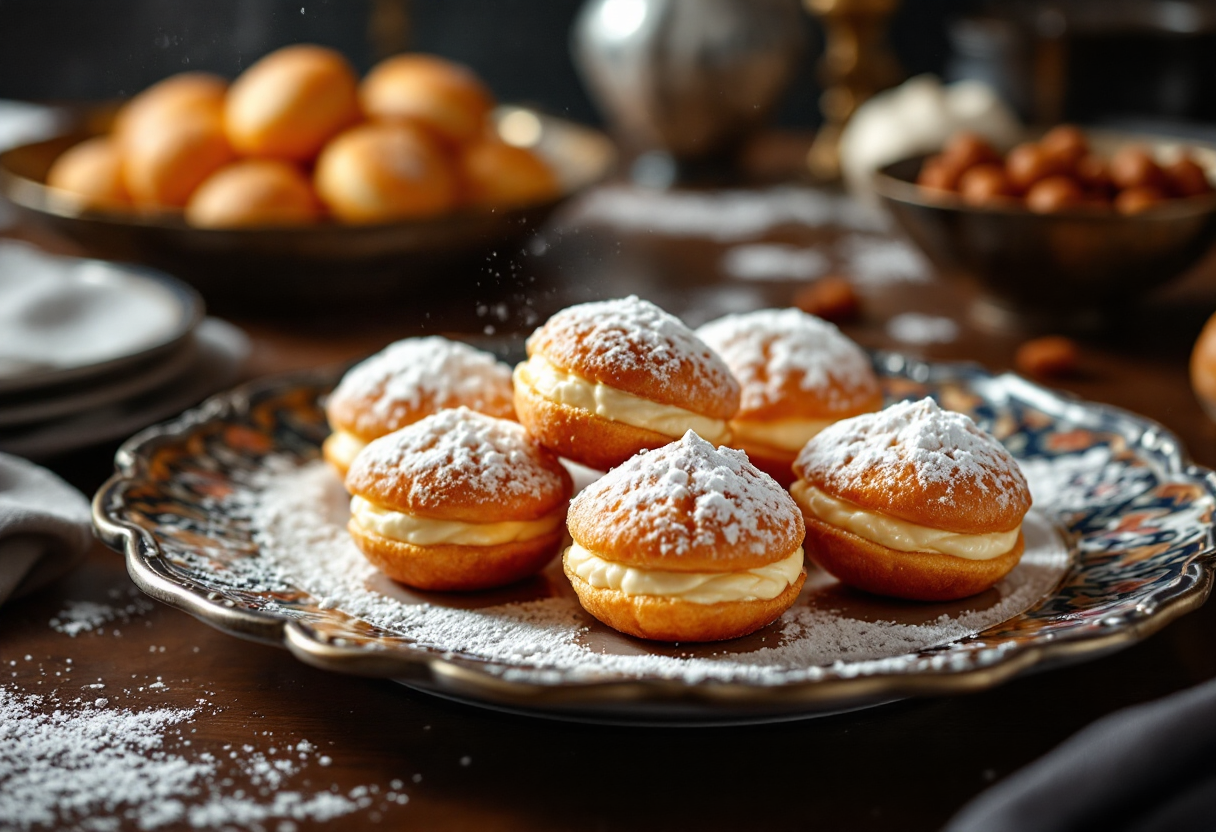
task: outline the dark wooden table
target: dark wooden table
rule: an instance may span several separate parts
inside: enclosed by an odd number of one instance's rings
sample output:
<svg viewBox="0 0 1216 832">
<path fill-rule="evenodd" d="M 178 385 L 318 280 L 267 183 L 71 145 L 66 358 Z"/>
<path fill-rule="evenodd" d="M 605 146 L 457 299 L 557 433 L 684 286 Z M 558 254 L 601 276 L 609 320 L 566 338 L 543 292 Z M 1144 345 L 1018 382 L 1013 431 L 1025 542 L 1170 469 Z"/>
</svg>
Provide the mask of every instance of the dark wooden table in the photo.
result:
<svg viewBox="0 0 1216 832">
<path fill-rule="evenodd" d="M 1216 605 L 1210 604 L 1137 645 L 1100 660 L 1036 674 L 970 696 L 906 701 L 840 716 L 752 727 L 678 729 L 599 727 L 512 716 L 443 702 L 385 681 L 333 675 L 303 665 L 283 650 L 228 637 L 176 610 L 160 606 L 71 638 L 48 625 L 72 601 L 93 600 L 113 605 L 132 588 L 119 556 L 97 544 L 81 568 L 42 593 L 0 609 L 0 681 L 12 689 L 71 697 L 99 676 L 129 690 L 119 702 L 132 709 L 210 703 L 191 725 L 193 745 L 176 753 L 222 753 L 227 744 L 311 741 L 333 760 L 327 767 L 312 761 L 284 788 L 320 790 L 376 787 L 366 808 L 330 823 L 337 828 L 540 830 L 808 829 L 935 830 L 967 800 L 1111 710 L 1170 694 L 1216 675 Z M 558 225 L 546 232 L 547 251 L 518 258 L 504 279 L 485 269 L 480 285 L 446 293 L 441 289 L 371 308 L 238 321 L 255 340 L 249 376 L 354 359 L 401 337 L 428 331 L 527 333 L 533 320 L 575 300 L 638 291 L 694 319 L 713 305 L 787 304 L 804 283 L 779 281 L 732 283 L 719 268 L 726 246 L 711 240 Z M 1216 307 L 1216 270 L 1209 265 L 1110 330 L 1083 340 L 1083 372 L 1058 385 L 1078 395 L 1146 414 L 1177 432 L 1200 464 L 1216 465 L 1216 431 L 1192 396 L 1185 371 L 1188 352 L 1206 314 Z M 970 290 L 940 278 L 925 284 L 894 283 L 863 289 L 864 317 L 845 330 L 867 347 L 898 348 L 936 359 L 971 359 L 998 371 L 1009 368 L 1022 334 L 982 332 L 966 322 Z M 894 343 L 884 322 L 903 310 L 949 316 L 962 323 L 958 339 L 921 348 Z M 49 466 L 89 492 L 109 474 L 113 445 L 54 460 Z M 767 240 L 810 245 L 830 239 L 831 230 L 783 226 L 764 235 Z M 409 803 L 386 800 L 395 779 Z M 162 676 L 168 690 L 145 687 Z"/>
</svg>

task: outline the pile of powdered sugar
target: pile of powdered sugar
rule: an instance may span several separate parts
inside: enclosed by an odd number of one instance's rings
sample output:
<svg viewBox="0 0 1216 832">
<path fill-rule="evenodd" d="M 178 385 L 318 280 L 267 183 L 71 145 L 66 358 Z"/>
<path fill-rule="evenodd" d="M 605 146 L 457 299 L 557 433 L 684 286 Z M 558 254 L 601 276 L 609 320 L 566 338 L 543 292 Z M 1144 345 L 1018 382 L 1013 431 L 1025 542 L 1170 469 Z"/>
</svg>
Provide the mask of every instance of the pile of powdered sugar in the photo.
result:
<svg viewBox="0 0 1216 832">
<path fill-rule="evenodd" d="M 449 408 L 463 404 L 484 412 L 503 415 L 502 410 L 510 407 L 511 369 L 492 355 L 463 343 L 436 336 L 404 339 L 394 343 L 352 368 L 344 377 L 331 395 L 331 402 L 351 401 L 360 404 L 359 415 L 352 429 L 360 433 L 371 433 L 377 425 L 399 421 L 404 413 Z"/>
<path fill-rule="evenodd" d="M 556 313 L 528 339 L 529 354 L 538 352 L 557 366 L 596 380 L 610 379 L 621 374 L 637 374 L 664 386 L 678 385 L 694 391 L 693 395 L 721 399 L 726 391 L 733 391 L 736 383 L 724 363 L 681 320 L 635 295 L 625 298 L 574 305 Z"/>
<path fill-rule="evenodd" d="M 795 309 L 769 310 L 724 316 L 700 327 L 696 333 L 725 360 L 742 385 L 741 413 L 760 410 L 786 400 L 790 386 L 818 394 L 828 407 L 847 407 L 860 397 L 877 395 L 878 385 L 869 358 L 864 351 L 830 323 Z"/>
<path fill-rule="evenodd" d="M 660 678 L 694 682 L 713 680 L 771 685 L 823 677 L 828 672 L 862 676 L 909 662 L 907 654 L 936 645 L 945 645 L 1011 618 L 1049 593 L 1067 567 L 1068 554 L 1045 522 L 1028 518 L 1026 553 L 1020 566 L 998 585 L 999 600 L 987 606 L 915 625 L 844 615 L 828 601 L 800 601 L 780 619 L 778 636 L 761 648 L 747 652 L 716 651 L 694 655 L 670 655 L 637 649 L 636 643 L 622 640 L 619 650 L 593 648 L 587 643 L 592 631 L 616 638 L 583 612 L 556 565 L 550 565 L 550 595 L 539 599 L 467 609 L 422 602 L 393 585 L 365 561 L 345 531 L 348 497 L 337 477 L 320 461 L 300 465 L 284 460 L 267 467 L 229 498 L 232 509 L 249 516 L 259 550 L 258 558 L 243 559 L 268 585 L 291 584 L 312 594 L 323 607 L 339 610 L 427 648 L 497 662 L 505 676 L 572 680 Z"/>
<path fill-rule="evenodd" d="M 1027 484 L 1016 462 L 996 439 L 979 429 L 967 415 L 943 409 L 930 398 L 917 401 L 898 402 L 878 412 L 838 422 L 824 429 L 799 455 L 796 467 L 809 479 L 824 483 L 834 491 L 862 490 L 888 479 L 894 492 L 904 471 L 910 466 L 921 486 L 945 486 L 944 500 L 951 500 L 957 488 L 975 490 L 1004 508 L 1025 494 Z"/>
<path fill-rule="evenodd" d="M 786 555 L 798 545 L 791 542 L 791 529 L 799 525 L 799 510 L 788 493 L 769 477 L 757 471 L 743 451 L 715 447 L 689 430 L 681 440 L 660 448 L 639 453 L 582 490 L 572 503 L 570 528 L 581 543 L 588 536 L 594 541 L 613 541 L 623 549 L 635 548 L 676 558 L 689 555 L 712 559 L 738 550 L 757 555 Z"/>
<path fill-rule="evenodd" d="M 184 728 L 203 717 L 203 707 L 130 709 L 119 705 L 103 683 L 84 686 L 106 695 L 61 699 L 58 694 L 30 694 L 9 686 L 0 686 L 0 826 L 6 829 L 56 828 L 108 832 L 129 824 L 146 831 L 177 824 L 195 828 L 263 828 L 261 824 L 276 819 L 276 829 L 295 829 L 295 821 L 326 821 L 372 805 L 368 786 L 343 795 L 334 790 L 302 791 L 290 788 L 292 780 L 312 763 L 324 766 L 330 761 L 306 740 L 277 744 L 266 751 L 246 743 L 238 749 L 226 744 L 219 755 L 195 749 Z M 232 774 L 246 779 L 255 794 L 233 787 Z M 396 792 L 384 797 L 400 803 Z"/>
</svg>

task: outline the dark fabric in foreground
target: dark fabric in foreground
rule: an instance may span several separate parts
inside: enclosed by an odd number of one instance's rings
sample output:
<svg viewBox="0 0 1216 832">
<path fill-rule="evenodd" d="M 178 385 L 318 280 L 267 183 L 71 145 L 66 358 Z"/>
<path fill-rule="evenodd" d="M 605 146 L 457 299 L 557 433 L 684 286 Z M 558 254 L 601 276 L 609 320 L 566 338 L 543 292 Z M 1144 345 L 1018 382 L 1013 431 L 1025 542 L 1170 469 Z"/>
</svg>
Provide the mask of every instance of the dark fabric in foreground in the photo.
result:
<svg viewBox="0 0 1216 832">
<path fill-rule="evenodd" d="M 1216 830 L 1216 679 L 1156 702 L 1124 709 L 1093 723 L 1047 755 L 979 795 L 951 820 L 944 832 L 1077 832 L 1100 829 L 1104 832 L 1195 832 Z"/>
</svg>

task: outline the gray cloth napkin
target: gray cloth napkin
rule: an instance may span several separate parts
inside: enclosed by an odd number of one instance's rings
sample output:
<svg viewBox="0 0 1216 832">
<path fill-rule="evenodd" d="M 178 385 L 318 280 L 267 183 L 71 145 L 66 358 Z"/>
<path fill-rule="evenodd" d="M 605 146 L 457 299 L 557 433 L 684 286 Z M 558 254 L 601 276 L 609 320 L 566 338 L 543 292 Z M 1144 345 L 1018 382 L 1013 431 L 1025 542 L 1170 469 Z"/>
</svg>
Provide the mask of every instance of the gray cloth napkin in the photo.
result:
<svg viewBox="0 0 1216 832">
<path fill-rule="evenodd" d="M 978 796 L 951 820 L 944 832 L 1089 832 L 1197 832 L 1216 829 L 1216 679 L 1152 703 L 1123 709 L 1092 724 L 1046 755 Z"/>
<path fill-rule="evenodd" d="M 0 453 L 0 605 L 9 598 L 23 595 L 53 580 L 71 568 L 90 546 L 92 539 L 90 505 L 84 495 L 51 472 L 23 459 Z"/>
</svg>

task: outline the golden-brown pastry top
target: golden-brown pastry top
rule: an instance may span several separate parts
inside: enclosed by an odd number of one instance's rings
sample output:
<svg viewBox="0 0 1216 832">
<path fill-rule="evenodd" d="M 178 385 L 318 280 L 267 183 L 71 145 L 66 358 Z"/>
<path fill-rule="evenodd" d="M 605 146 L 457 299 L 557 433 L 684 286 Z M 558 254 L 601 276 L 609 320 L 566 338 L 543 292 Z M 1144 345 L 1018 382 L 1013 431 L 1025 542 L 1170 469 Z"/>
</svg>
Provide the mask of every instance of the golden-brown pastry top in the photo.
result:
<svg viewBox="0 0 1216 832">
<path fill-rule="evenodd" d="M 436 56 L 423 54 L 406 54 L 389 58 L 372 68 L 359 87 L 359 98 L 364 111 L 370 118 L 381 120 L 409 120 L 423 125 L 447 141 L 458 144 L 468 143 L 481 137 L 485 131 L 488 114 L 494 103 L 493 95 L 477 76 L 467 67 Z"/>
<path fill-rule="evenodd" d="M 558 367 L 583 378 L 659 403 L 677 407 L 724 421 L 735 416 L 740 400 L 740 386 L 722 359 L 677 318 L 648 302 L 633 296 L 621 299 L 579 304 L 556 313 L 527 340 L 528 355 L 540 355 Z"/>
<path fill-rule="evenodd" d="M 897 403 L 879 412 L 843 420 L 823 430 L 802 449 L 793 467 L 798 476 L 826 493 L 867 509 L 923 526 L 964 534 L 981 534 L 1016 529 L 1032 504 L 1028 486 L 1015 460 L 1001 444 L 964 414 L 941 409 L 932 399 Z"/>
<path fill-rule="evenodd" d="M 534 441 L 519 424 L 461 408 L 437 412 L 405 428 L 375 440 L 356 456 L 345 479 L 348 491 L 386 509 L 424 518 L 479 523 L 539 519 L 562 509 L 572 492 L 572 480 L 558 458 Z"/>
<path fill-rule="evenodd" d="M 349 370 L 329 397 L 325 410 L 331 427 L 351 434 L 367 442 L 411 424 L 437 411 L 464 406 L 481 413 L 504 419 L 515 419 L 510 368 L 488 353 L 463 343 L 438 336 L 428 336 L 397 341 Z"/>
<path fill-rule="evenodd" d="M 781 310 L 773 309 L 726 316 L 701 326 L 695 333 L 720 355 L 742 386 L 741 403 L 735 420 L 759 421 L 799 418 L 822 420 L 844 418 L 880 408 L 883 395 L 867 354 L 831 323 L 793 308 Z"/>
<path fill-rule="evenodd" d="M 751 569 L 785 558 L 802 544 L 805 531 L 802 515 L 792 497 L 770 477 L 756 469 L 741 451 L 714 447 L 690 430 L 682 439 L 658 449 L 638 454 L 583 490 L 571 504 L 567 525 L 575 542 L 606 560 L 643 568 L 690 572 L 721 572 Z"/>
</svg>

